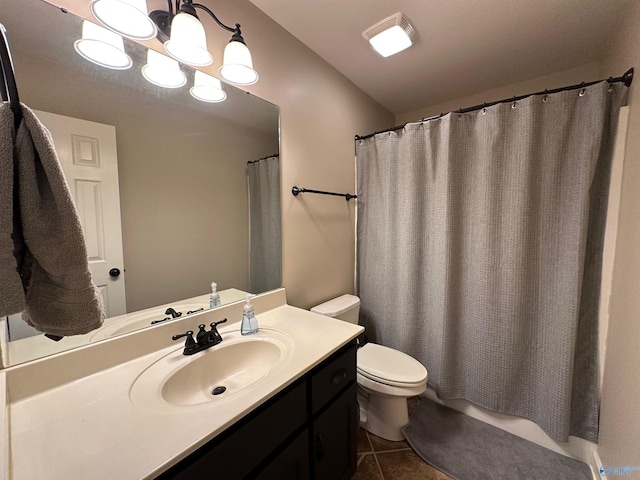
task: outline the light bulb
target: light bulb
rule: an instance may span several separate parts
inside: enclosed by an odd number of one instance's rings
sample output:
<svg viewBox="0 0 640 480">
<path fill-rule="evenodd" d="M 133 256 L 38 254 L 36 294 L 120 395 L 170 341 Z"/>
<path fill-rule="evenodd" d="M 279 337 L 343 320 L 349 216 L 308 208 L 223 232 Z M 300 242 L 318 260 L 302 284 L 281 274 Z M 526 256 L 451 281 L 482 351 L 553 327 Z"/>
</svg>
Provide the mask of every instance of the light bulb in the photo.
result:
<svg viewBox="0 0 640 480">
<path fill-rule="evenodd" d="M 171 32 L 170 39 L 164 45 L 165 50 L 174 58 L 189 65 L 196 66 L 205 66 L 213 63 L 213 57 L 208 51 L 206 47 L 206 38 L 204 28 L 197 18 L 187 13 L 178 13 L 173 19 L 171 23 Z"/>
<path fill-rule="evenodd" d="M 196 70 L 195 74 L 194 85 L 190 90 L 190 94 L 195 98 L 202 101 L 213 103 L 221 102 L 225 100 L 227 96 L 225 92 L 222 89 L 222 85 L 220 80 L 203 72 Z"/>
<path fill-rule="evenodd" d="M 406 32 L 398 25 L 395 26 L 383 31 L 370 39 L 369 41 L 372 46 L 381 56 L 386 57 L 393 55 L 411 46 L 412 42 Z"/>
<path fill-rule="evenodd" d="M 142 74 L 148 81 L 156 85 L 167 88 L 177 88 L 186 84 L 186 76 L 181 70 L 177 61 L 153 50 L 149 49 L 147 53 L 147 64 L 142 67 Z"/>
<path fill-rule="evenodd" d="M 90 5 L 93 15 L 106 27 L 124 36 L 138 40 L 147 40 L 156 36 L 157 32 L 157 27 L 148 16 L 146 0 L 93 0 Z"/>
<path fill-rule="evenodd" d="M 102 27 L 85 20 L 82 29 L 82 38 L 74 42 L 74 48 L 82 57 L 94 63 L 107 68 L 122 70 L 130 68 L 133 63 L 131 59 L 124 51 L 124 43 L 121 36 Z"/>
<path fill-rule="evenodd" d="M 250 85 L 256 83 L 259 77 L 257 72 L 253 68 L 251 53 L 246 45 L 239 41 L 232 40 L 226 46 L 224 52 L 224 60 L 223 65 L 219 70 L 221 76 L 229 82 L 241 85 Z"/>
</svg>

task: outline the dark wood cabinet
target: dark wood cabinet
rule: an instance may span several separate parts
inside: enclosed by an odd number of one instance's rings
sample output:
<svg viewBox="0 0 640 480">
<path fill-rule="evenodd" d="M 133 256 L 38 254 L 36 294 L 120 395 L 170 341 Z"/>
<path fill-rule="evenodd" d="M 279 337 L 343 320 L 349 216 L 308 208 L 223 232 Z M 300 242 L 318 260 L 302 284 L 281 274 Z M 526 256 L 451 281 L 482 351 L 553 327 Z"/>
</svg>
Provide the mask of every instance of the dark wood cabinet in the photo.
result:
<svg viewBox="0 0 640 480">
<path fill-rule="evenodd" d="M 309 433 L 306 428 L 298 437 L 289 444 L 264 468 L 256 472 L 255 480 L 279 480 L 283 479 L 296 480 L 309 480 L 311 477 L 309 467 L 309 452 L 308 443 Z"/>
<path fill-rule="evenodd" d="M 352 343 L 344 347 L 301 378 L 218 436 L 158 477 L 162 480 L 199 480 L 204 478 L 279 480 L 332 480 L 349 479 L 355 473 L 358 414 L 356 387 L 356 346 Z"/>
<path fill-rule="evenodd" d="M 347 480 L 356 472 L 356 452 L 354 446 L 357 441 L 358 410 L 356 398 L 356 386 L 354 382 L 324 411 L 313 421 L 311 433 L 312 449 L 312 464 L 313 478 L 319 480 Z"/>
</svg>

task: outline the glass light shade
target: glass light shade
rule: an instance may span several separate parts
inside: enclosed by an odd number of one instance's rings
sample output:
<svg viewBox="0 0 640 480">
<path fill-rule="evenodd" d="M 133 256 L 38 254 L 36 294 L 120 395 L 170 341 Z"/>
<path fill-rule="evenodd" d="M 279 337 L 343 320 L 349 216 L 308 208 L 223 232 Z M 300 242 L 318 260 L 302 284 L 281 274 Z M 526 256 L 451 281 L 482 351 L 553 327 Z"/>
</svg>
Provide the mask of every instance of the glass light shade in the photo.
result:
<svg viewBox="0 0 640 480">
<path fill-rule="evenodd" d="M 383 57 L 387 57 L 397 53 L 411 46 L 412 42 L 408 35 L 405 32 L 398 24 L 388 29 L 371 38 L 369 41 L 373 48 Z"/>
<path fill-rule="evenodd" d="M 165 49 L 172 57 L 189 65 L 196 66 L 205 66 L 213 63 L 213 57 L 207 50 L 205 31 L 203 26 L 197 18 L 187 13 L 179 13 L 173 19 L 171 23 L 171 32 L 170 39 L 164 43 Z"/>
<path fill-rule="evenodd" d="M 241 85 L 250 85 L 256 83 L 259 77 L 257 72 L 253 68 L 251 53 L 248 48 L 244 43 L 236 41 L 231 41 L 226 46 L 224 52 L 224 59 L 222 67 L 219 70 L 221 76 L 229 82 Z"/>
<path fill-rule="evenodd" d="M 82 29 L 82 38 L 74 42 L 74 48 L 82 57 L 98 65 L 112 69 L 123 70 L 130 68 L 133 62 L 129 56 L 124 52 L 124 43 L 121 36 L 102 27 L 94 24 L 85 20 Z"/>
<path fill-rule="evenodd" d="M 153 50 L 149 49 L 147 53 L 147 64 L 142 67 L 142 74 L 148 81 L 158 86 L 168 88 L 177 88 L 185 85 L 187 81 L 186 76 L 181 70 L 177 61 Z"/>
<path fill-rule="evenodd" d="M 124 36 L 139 40 L 146 40 L 155 37 L 157 33 L 157 27 L 148 16 L 148 12 L 146 0 L 93 0 L 90 5 L 93 15 L 106 27 Z"/>
<path fill-rule="evenodd" d="M 194 85 L 190 90 L 190 94 L 195 98 L 199 100 L 212 103 L 221 102 L 225 100 L 227 96 L 225 92 L 222 89 L 222 85 L 220 80 L 200 71 L 196 70 L 195 74 Z"/>
</svg>

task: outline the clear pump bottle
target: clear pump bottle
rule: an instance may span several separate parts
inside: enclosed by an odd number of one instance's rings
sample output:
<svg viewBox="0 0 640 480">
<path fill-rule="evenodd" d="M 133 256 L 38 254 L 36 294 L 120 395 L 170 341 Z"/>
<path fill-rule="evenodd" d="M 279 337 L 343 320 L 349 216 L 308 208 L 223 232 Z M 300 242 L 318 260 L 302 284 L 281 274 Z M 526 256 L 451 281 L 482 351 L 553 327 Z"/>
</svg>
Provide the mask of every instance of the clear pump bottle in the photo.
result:
<svg viewBox="0 0 640 480">
<path fill-rule="evenodd" d="M 210 308 L 216 307 L 221 305 L 220 295 L 217 291 L 217 284 L 214 282 L 211 283 L 212 292 L 209 298 L 210 302 Z"/>
<path fill-rule="evenodd" d="M 243 315 L 241 323 L 241 335 L 247 335 L 252 334 L 258 332 L 258 323 L 255 314 L 254 308 L 251 302 L 251 298 L 253 298 L 253 295 L 247 295 L 245 304 L 243 308 Z"/>
</svg>

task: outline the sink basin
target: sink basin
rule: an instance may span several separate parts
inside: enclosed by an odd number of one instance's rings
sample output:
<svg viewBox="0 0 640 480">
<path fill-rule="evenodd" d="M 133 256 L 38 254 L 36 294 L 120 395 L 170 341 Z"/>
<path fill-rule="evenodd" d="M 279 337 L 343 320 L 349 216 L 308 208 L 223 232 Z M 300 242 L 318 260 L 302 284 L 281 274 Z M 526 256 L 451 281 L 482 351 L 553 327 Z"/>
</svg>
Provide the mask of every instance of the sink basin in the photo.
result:
<svg viewBox="0 0 640 480">
<path fill-rule="evenodd" d="M 239 331 L 220 331 L 224 342 L 207 350 L 188 356 L 183 355 L 181 348 L 158 360 L 144 371 L 135 381 L 130 391 L 130 397 L 133 403 L 146 406 L 190 407 L 230 401 L 270 378 L 284 366 L 293 353 L 293 341 L 289 336 L 276 330 L 261 328 L 258 333 L 248 336 L 242 336 Z"/>
<path fill-rule="evenodd" d="M 139 330 L 151 326 L 151 321 L 161 320 L 171 315 L 165 314 L 167 307 L 162 306 L 122 315 L 106 320 L 104 325 L 93 334 L 91 339 L 95 341 Z M 193 303 L 191 304 L 177 304 L 172 306 L 177 312 L 182 312 L 182 316 L 177 318 L 182 319 L 186 317 L 188 311 L 194 311 L 202 308 L 209 309 L 209 305 L 204 303 Z M 175 319 L 165 320 L 169 322 Z"/>
</svg>

